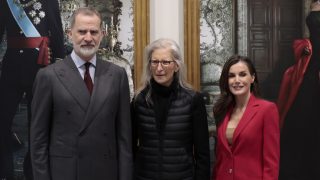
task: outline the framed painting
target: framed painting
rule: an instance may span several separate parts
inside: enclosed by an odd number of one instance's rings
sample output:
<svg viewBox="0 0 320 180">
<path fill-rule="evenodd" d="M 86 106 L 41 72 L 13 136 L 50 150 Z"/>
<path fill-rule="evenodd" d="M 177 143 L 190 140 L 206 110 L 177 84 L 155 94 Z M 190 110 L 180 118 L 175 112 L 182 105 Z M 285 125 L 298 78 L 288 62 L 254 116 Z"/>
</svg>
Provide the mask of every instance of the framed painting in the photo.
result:
<svg viewBox="0 0 320 180">
<path fill-rule="evenodd" d="M 69 23 L 69 19 L 73 12 L 75 10 L 80 7 L 91 6 L 97 9 L 101 13 L 103 22 L 103 28 L 107 33 L 106 37 L 104 37 L 99 50 L 99 55 L 106 60 L 124 67 L 127 71 L 131 92 L 131 98 L 133 95 L 133 83 L 132 79 L 133 55 L 133 0 L 62 0 L 58 0 L 64 33 L 65 47 L 68 55 L 72 50 L 72 46 L 68 39 L 67 34 L 70 25 Z M 26 95 L 24 94 L 20 102 L 17 106 L 16 112 L 13 118 L 12 131 L 12 137 L 14 145 L 13 159 L 14 173 L 14 179 L 19 180 L 25 179 L 23 164 L 28 148 L 28 127 L 29 125 Z M 0 50 L 0 75 L 1 73 L 1 63 L 7 47 L 5 34 L 1 39 Z M 30 1 L 28 0 L 18 1 L 16 2 L 27 3 Z"/>
</svg>

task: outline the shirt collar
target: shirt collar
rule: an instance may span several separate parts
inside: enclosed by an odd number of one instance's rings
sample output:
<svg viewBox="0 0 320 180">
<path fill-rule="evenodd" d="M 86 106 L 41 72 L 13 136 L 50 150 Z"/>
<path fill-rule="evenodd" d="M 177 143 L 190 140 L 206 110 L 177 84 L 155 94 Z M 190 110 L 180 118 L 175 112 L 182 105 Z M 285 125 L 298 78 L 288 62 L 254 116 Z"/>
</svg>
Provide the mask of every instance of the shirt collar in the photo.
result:
<svg viewBox="0 0 320 180">
<path fill-rule="evenodd" d="M 71 54 L 71 57 L 77 68 L 81 68 L 81 66 L 83 66 L 87 61 L 82 60 L 74 51 L 74 49 Z M 96 55 L 94 55 L 94 57 L 87 62 L 90 62 L 95 68 L 96 66 Z"/>
</svg>

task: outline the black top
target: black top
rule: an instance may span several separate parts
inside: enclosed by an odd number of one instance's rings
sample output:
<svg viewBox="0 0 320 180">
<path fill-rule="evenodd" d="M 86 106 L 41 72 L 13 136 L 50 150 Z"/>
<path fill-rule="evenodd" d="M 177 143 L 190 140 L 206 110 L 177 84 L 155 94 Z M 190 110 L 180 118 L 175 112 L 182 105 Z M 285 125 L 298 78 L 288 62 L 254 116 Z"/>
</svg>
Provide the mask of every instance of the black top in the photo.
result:
<svg viewBox="0 0 320 180">
<path fill-rule="evenodd" d="M 293 179 L 297 180 L 314 179 L 320 179 L 320 153 L 320 118 L 319 113 L 320 91 L 319 71 L 320 67 L 320 11 L 314 11 L 309 14 L 306 20 L 310 33 L 310 39 L 312 46 L 313 53 L 297 95 L 284 121 L 284 125 L 281 131 L 281 144 L 280 167 L 280 173 L 279 180 L 284 180 Z"/>
<path fill-rule="evenodd" d="M 170 105 L 170 97 L 172 97 L 173 93 L 173 92 L 177 90 L 177 82 L 175 79 L 173 82 L 169 87 L 163 86 L 159 84 L 153 79 L 151 81 L 151 86 L 153 91 L 151 96 L 154 103 L 154 110 L 156 118 L 157 125 L 160 131 L 162 130 L 167 119 L 168 109 L 169 111 Z"/>
</svg>

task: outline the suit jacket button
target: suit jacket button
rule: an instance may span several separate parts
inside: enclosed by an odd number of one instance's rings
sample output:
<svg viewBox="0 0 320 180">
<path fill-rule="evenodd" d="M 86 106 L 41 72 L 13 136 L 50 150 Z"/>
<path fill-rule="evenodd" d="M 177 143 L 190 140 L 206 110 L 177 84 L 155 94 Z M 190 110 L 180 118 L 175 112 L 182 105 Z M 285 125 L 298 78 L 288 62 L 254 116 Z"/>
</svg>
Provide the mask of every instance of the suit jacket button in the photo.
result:
<svg viewBox="0 0 320 180">
<path fill-rule="evenodd" d="M 228 174 L 232 174 L 233 169 L 231 167 L 228 172 L 230 173 Z"/>
</svg>

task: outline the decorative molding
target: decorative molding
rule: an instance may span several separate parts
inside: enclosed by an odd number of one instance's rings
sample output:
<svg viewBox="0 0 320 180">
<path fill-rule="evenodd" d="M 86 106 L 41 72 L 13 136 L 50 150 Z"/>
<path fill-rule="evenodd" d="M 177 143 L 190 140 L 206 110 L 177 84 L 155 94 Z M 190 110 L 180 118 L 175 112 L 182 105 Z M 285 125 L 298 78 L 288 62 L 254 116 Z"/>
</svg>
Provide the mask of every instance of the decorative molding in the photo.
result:
<svg viewBox="0 0 320 180">
<path fill-rule="evenodd" d="M 184 1 L 184 55 L 185 63 L 187 67 L 187 79 L 190 84 L 197 90 L 200 90 L 200 10 L 199 12 L 200 6 L 200 1 L 198 0 L 186 0 L 188 1 Z"/>
<path fill-rule="evenodd" d="M 134 85 L 135 89 L 139 88 L 140 86 L 141 80 L 141 76 L 143 72 L 144 62 L 144 48 L 146 47 L 150 40 L 150 23 L 149 18 L 150 20 L 149 11 L 149 0 L 134 0 Z"/>
</svg>

